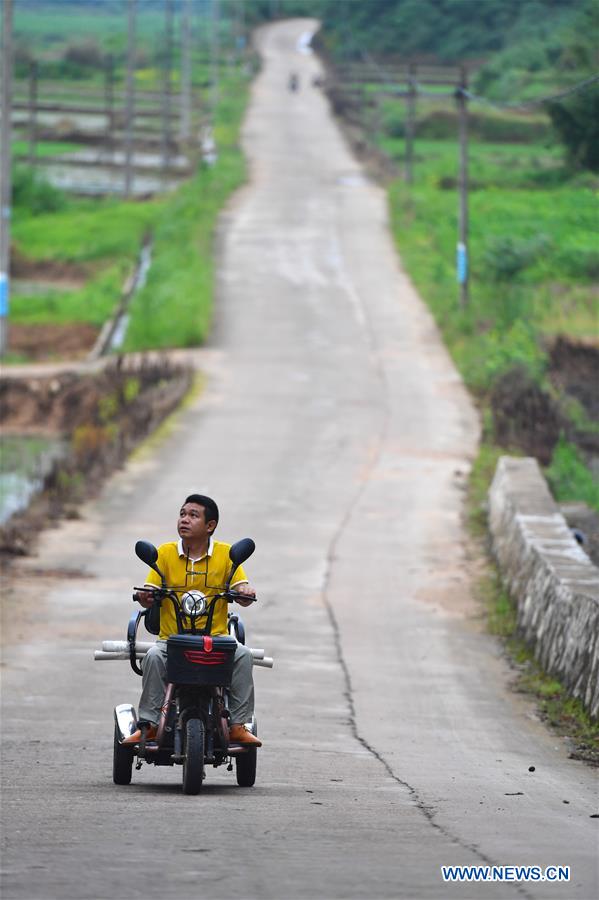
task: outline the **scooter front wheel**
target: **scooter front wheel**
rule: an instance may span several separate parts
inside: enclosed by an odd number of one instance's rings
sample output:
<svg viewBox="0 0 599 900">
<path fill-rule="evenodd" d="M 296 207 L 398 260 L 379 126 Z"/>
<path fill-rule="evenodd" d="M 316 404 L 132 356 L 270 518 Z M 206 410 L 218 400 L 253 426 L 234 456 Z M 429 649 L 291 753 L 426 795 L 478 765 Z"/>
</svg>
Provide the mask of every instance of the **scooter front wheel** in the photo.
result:
<svg viewBox="0 0 599 900">
<path fill-rule="evenodd" d="M 122 745 L 119 740 L 119 733 L 116 723 L 115 725 L 113 763 L 113 783 L 120 785 L 127 785 L 131 783 L 134 753 L 133 748 L 127 745 Z"/>
<path fill-rule="evenodd" d="M 236 757 L 236 776 L 237 784 L 241 787 L 252 787 L 255 783 L 256 778 L 257 756 L 257 749 L 253 747 Z"/>
<path fill-rule="evenodd" d="M 197 718 L 189 718 L 185 724 L 184 739 L 184 756 L 182 780 L 183 784 L 183 793 L 192 795 L 200 793 L 204 776 L 204 761 L 205 727 L 204 722 Z"/>
</svg>

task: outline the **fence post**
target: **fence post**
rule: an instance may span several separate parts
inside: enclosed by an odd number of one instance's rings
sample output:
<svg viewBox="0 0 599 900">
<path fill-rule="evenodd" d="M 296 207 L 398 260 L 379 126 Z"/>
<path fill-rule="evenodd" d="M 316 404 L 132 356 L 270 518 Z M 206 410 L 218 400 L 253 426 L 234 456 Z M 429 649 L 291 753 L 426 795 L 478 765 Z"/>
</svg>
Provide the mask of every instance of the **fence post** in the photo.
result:
<svg viewBox="0 0 599 900">
<path fill-rule="evenodd" d="M 171 83 L 171 65 L 173 18 L 173 0 L 165 0 L 165 25 L 163 71 L 162 96 L 162 178 L 163 188 L 166 188 L 166 180 L 168 172 L 170 159 L 170 105 Z"/>
<path fill-rule="evenodd" d="M 191 0 L 183 0 L 181 12 L 181 60 L 180 117 L 180 137 L 183 142 L 189 142 L 191 135 L 191 38 L 192 19 L 191 12 Z"/>
<path fill-rule="evenodd" d="M 134 172 L 133 172 L 135 101 L 135 52 L 136 6 L 137 0 L 128 0 L 128 30 L 127 53 L 127 72 L 124 135 L 124 161 L 125 165 L 124 178 L 124 192 L 127 199 L 131 196 L 133 189 Z"/>
<path fill-rule="evenodd" d="M 416 89 L 415 84 L 416 66 L 410 63 L 408 67 L 408 88 L 406 98 L 405 148 L 405 180 L 408 185 L 413 185 L 413 148 L 415 124 L 415 109 Z"/>
<path fill-rule="evenodd" d="M 214 126 L 215 113 L 219 98 L 219 69 L 220 37 L 219 33 L 220 27 L 220 9 L 219 0 L 211 0 L 210 49 L 210 60 L 211 104 L 212 126 Z"/>
<path fill-rule="evenodd" d="M 38 65 L 36 60 L 30 60 L 29 85 L 29 161 L 31 165 L 35 165 L 36 157 L 37 131 L 36 115 L 37 109 L 38 79 Z"/>
<path fill-rule="evenodd" d="M 114 84 L 114 59 L 112 54 L 108 54 L 105 59 L 105 105 L 106 127 L 106 146 L 109 154 L 111 154 L 114 146 L 114 93 L 113 88 Z"/>
<path fill-rule="evenodd" d="M 467 69 L 462 66 L 460 72 L 460 82 L 455 91 L 455 97 L 458 108 L 459 148 L 459 229 L 456 258 L 457 278 L 460 288 L 460 306 L 465 309 L 468 305 L 469 297 L 468 219 L 468 154 Z"/>
</svg>

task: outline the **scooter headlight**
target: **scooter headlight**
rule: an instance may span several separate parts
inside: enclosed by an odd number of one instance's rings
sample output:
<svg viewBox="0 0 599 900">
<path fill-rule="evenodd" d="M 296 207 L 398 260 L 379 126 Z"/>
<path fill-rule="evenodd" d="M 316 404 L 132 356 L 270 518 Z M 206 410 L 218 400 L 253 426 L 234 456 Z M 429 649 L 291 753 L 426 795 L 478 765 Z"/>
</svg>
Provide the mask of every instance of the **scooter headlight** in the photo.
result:
<svg viewBox="0 0 599 900">
<path fill-rule="evenodd" d="M 195 618 L 204 614 L 207 604 L 205 595 L 201 591 L 195 590 L 191 590 L 182 595 L 181 602 L 184 613 L 190 617 Z"/>
</svg>

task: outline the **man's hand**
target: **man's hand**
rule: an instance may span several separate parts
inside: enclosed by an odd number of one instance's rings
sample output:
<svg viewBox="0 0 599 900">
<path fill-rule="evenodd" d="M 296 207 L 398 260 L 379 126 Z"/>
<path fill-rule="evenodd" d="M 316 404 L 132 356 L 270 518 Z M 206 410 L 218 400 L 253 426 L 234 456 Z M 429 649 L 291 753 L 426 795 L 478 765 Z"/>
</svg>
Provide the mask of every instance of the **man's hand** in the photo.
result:
<svg viewBox="0 0 599 900">
<path fill-rule="evenodd" d="M 136 598 L 137 600 L 143 608 L 147 609 L 152 607 L 155 599 L 154 592 L 149 590 L 147 591 L 138 590 L 136 593 Z"/>
<path fill-rule="evenodd" d="M 235 601 L 244 607 L 249 607 L 254 600 L 256 595 L 255 589 L 249 584 L 244 582 L 234 586 L 232 590 L 238 594 L 244 595 L 249 598 L 246 600 L 239 597 Z"/>
</svg>

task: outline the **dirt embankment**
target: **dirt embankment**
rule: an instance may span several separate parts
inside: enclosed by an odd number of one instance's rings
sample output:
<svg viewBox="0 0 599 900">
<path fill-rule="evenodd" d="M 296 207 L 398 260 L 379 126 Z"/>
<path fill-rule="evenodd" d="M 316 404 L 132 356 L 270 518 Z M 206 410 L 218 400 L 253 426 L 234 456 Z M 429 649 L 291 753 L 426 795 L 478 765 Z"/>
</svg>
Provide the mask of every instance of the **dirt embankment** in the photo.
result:
<svg viewBox="0 0 599 900">
<path fill-rule="evenodd" d="M 75 360 L 83 359 L 92 351 L 101 330 L 87 323 L 47 323 L 43 324 L 31 323 L 13 323 L 10 327 L 10 344 L 11 352 L 34 362 L 50 361 L 65 357 Z"/>
<path fill-rule="evenodd" d="M 562 434 L 578 446 L 590 463 L 599 458 L 599 435 L 594 424 L 599 421 L 599 402 L 597 388 L 599 381 L 599 345 L 590 341 L 573 341 L 560 336 L 549 348 L 548 380 L 553 388 L 547 391 L 522 368 L 514 367 L 496 381 L 489 397 L 492 411 L 496 441 L 505 447 L 513 446 L 538 459 L 544 465 L 549 464 L 556 444 Z M 569 408 L 573 400 L 583 414 L 573 418 Z"/>
<path fill-rule="evenodd" d="M 100 332 L 99 327 L 83 322 L 61 323 L 14 323 L 10 324 L 9 340 L 11 353 L 33 362 L 48 361 L 63 359 L 79 360 L 85 358 L 93 348 Z M 72 290 L 84 285 L 98 267 L 93 265 L 61 260 L 41 260 L 29 259 L 14 245 L 11 249 L 11 277 L 22 284 L 37 289 Z"/>
<path fill-rule="evenodd" d="M 174 409 L 191 386 L 194 375 L 192 366 L 174 360 L 167 352 L 117 357 L 91 371 L 60 371 L 47 375 L 6 376 L 0 380 L 0 424 L 5 434 L 41 434 L 59 436 L 66 440 L 67 452 L 45 478 L 43 489 L 34 499 L 27 510 L 15 514 L 0 530 L 0 553 L 5 560 L 27 553 L 27 536 L 33 524 L 38 529 L 64 514 L 69 515 L 78 501 L 95 493 L 106 476 L 120 466 L 138 443 L 155 429 L 168 413 Z"/>
</svg>

